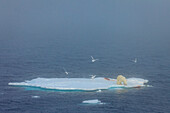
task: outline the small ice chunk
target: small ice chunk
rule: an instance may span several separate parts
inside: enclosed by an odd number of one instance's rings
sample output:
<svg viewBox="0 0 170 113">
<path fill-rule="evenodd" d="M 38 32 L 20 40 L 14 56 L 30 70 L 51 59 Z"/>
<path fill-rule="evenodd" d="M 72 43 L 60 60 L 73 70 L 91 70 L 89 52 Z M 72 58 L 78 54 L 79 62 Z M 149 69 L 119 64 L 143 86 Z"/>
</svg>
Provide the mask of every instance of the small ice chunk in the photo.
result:
<svg viewBox="0 0 170 113">
<path fill-rule="evenodd" d="M 102 92 L 100 89 L 96 92 Z"/>
<path fill-rule="evenodd" d="M 97 99 L 92 99 L 94 100 L 86 100 L 81 103 L 88 104 L 100 104 L 101 102 L 101 101 Z"/>
<path fill-rule="evenodd" d="M 40 96 L 32 96 L 32 98 L 40 98 Z"/>
<path fill-rule="evenodd" d="M 154 87 L 151 85 L 146 85 L 146 87 Z"/>
<path fill-rule="evenodd" d="M 144 80 L 144 83 L 148 83 L 148 80 Z"/>
</svg>

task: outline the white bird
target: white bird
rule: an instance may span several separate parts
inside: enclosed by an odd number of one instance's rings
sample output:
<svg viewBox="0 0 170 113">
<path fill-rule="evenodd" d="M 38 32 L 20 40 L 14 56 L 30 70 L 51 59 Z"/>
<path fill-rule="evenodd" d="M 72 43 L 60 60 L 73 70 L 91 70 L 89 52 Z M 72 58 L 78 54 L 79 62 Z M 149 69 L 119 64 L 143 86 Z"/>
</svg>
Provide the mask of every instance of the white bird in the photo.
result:
<svg viewBox="0 0 170 113">
<path fill-rule="evenodd" d="M 133 59 L 135 60 L 131 60 L 135 63 L 137 63 L 137 58 Z"/>
<path fill-rule="evenodd" d="M 95 75 L 90 75 L 92 80 L 93 79 L 97 76 Z"/>
<path fill-rule="evenodd" d="M 64 70 L 66 75 L 70 74 L 69 73 L 69 71 L 68 73 L 64 67 L 63 68 Z"/>
<path fill-rule="evenodd" d="M 92 62 L 96 62 L 94 61 L 98 60 L 100 59 L 94 59 L 92 55 L 91 58 L 92 58 Z"/>
</svg>

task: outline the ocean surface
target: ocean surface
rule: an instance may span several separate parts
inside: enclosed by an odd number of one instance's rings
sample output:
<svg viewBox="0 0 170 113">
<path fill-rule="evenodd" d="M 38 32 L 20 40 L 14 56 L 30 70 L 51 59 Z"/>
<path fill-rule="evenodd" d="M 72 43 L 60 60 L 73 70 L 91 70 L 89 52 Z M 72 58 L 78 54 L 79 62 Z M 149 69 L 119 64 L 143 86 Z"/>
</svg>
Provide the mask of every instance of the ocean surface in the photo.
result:
<svg viewBox="0 0 170 113">
<path fill-rule="evenodd" d="M 0 109 L 1 113 L 50 113 L 109 113 L 113 112 L 124 113 L 166 113 L 170 112 L 170 97 L 169 99 L 170 92 L 169 88 L 170 78 L 170 55 L 168 46 L 166 44 L 162 45 L 155 43 L 148 45 L 144 43 L 140 45 L 141 42 L 133 43 L 134 40 L 121 42 L 118 38 L 115 43 L 114 37 L 108 38 L 92 38 L 87 41 L 81 38 L 80 39 L 62 38 L 42 36 L 43 38 L 32 37 L 24 38 L 16 38 L 8 40 L 5 39 L 0 42 Z M 128 78 L 132 77 L 141 78 L 149 80 L 148 85 L 153 87 L 148 87 L 129 89 L 119 89 L 107 90 L 99 92 L 73 92 L 75 91 L 67 92 L 48 90 L 39 90 L 29 89 L 22 87 L 9 86 L 8 82 L 21 82 L 39 77 L 46 78 L 89 78 L 93 74 L 99 77 L 105 77 L 116 78 L 118 74 L 121 74 Z M 82 101 L 96 99 L 97 99 L 106 104 L 86 105 L 82 105 Z M 94 63 L 91 62 L 91 55 L 99 59 L 99 60 Z M 67 75 L 64 72 L 63 67 L 71 73 Z M 133 58 L 139 58 L 137 63 L 132 62 Z"/>
<path fill-rule="evenodd" d="M 170 37 L 169 28 L 170 30 L 170 10 L 169 6 L 170 2 L 166 0 L 143 1 L 129 0 L 124 1 L 116 0 L 92 0 L 94 1 L 87 0 L 83 1 L 75 0 L 70 1 L 64 0 L 51 0 L 47 1 L 39 0 L 31 0 L 27 1 L 19 0 L 12 1 L 0 0 L 0 64 L 0 113 L 170 113 Z M 96 77 L 106 77 L 115 79 L 120 74 L 128 78 L 134 77 L 149 80 L 148 87 L 125 89 L 117 89 L 98 91 L 87 92 L 77 91 L 60 91 L 11 86 L 7 83 L 14 82 L 21 82 L 38 78 L 90 78 L 90 75 L 96 75 Z M 83 102 L 94 102 L 96 101 L 104 104 L 83 104 Z M 91 61 L 91 56 L 100 60 L 93 63 Z M 63 68 L 64 68 L 70 73 L 66 75 Z M 136 58 L 138 59 L 136 63 L 132 62 Z"/>
</svg>

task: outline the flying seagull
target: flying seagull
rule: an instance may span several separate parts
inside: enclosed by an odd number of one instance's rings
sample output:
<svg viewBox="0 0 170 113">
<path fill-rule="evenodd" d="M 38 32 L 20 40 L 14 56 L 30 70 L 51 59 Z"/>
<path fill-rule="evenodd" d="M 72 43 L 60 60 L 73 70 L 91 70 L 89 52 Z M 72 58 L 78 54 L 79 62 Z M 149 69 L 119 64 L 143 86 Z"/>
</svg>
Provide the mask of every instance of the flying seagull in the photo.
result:
<svg viewBox="0 0 170 113">
<path fill-rule="evenodd" d="M 135 60 L 131 60 L 135 63 L 137 63 L 137 58 L 133 59 Z"/>
<path fill-rule="evenodd" d="M 69 73 L 69 71 L 68 73 L 64 67 L 63 68 L 64 70 L 66 75 L 70 74 Z"/>
<path fill-rule="evenodd" d="M 98 60 L 100 59 L 94 59 L 92 55 L 91 58 L 92 58 L 92 62 L 96 62 L 94 61 Z"/>
</svg>

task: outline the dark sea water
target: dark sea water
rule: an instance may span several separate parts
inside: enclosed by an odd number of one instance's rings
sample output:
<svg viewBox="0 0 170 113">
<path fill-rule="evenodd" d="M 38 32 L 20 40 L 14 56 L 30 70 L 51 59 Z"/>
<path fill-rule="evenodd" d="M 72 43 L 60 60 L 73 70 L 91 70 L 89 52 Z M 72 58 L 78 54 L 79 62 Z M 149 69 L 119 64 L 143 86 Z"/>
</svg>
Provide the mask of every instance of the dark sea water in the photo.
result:
<svg viewBox="0 0 170 113">
<path fill-rule="evenodd" d="M 19 1 L 1 1 L 0 14 L 1 12 L 0 31 L 0 113 L 170 113 L 170 59 L 170 36 L 169 31 L 170 27 L 168 1 L 135 1 L 131 2 L 111 1 L 104 2 L 104 1 L 80 2 L 76 1 L 48 1 L 38 2 L 17 0 Z M 135 77 L 149 80 L 148 84 L 150 87 L 137 88 L 131 89 L 119 89 L 107 90 L 100 92 L 65 92 L 49 90 L 41 90 L 29 89 L 22 87 L 9 86 L 8 82 L 21 82 L 39 77 L 46 78 L 89 78 L 93 74 L 99 77 L 105 77 L 116 78 L 118 74 L 122 74 L 127 78 Z M 106 104 L 83 105 L 82 101 L 96 99 Z M 90 55 L 100 60 L 91 64 L 91 59 Z M 70 74 L 65 76 L 63 66 Z M 138 59 L 137 64 L 131 61 L 136 58 Z"/>
<path fill-rule="evenodd" d="M 133 40 L 124 42 L 114 40 L 114 36 L 107 39 L 101 37 L 97 38 L 92 38 L 87 41 L 81 38 L 79 39 L 60 38 L 54 37 L 47 38 L 43 36 L 39 38 L 33 37 L 25 39 L 17 38 L 9 40 L 1 41 L 0 56 L 0 111 L 3 113 L 36 113 L 40 112 L 45 113 L 62 112 L 69 113 L 105 113 L 113 112 L 126 113 L 124 112 L 133 113 L 169 113 L 170 100 L 169 95 L 170 95 L 169 84 L 170 65 L 169 48 L 165 45 L 153 43 L 153 45 L 139 44 L 142 42 L 133 42 Z M 118 74 L 122 74 L 128 78 L 133 77 L 141 78 L 149 80 L 149 85 L 154 87 L 147 87 L 136 89 L 112 90 L 108 90 L 100 92 L 65 92 L 33 90 L 27 90 L 23 87 L 16 87 L 7 85 L 10 82 L 20 82 L 40 77 L 48 78 L 67 77 L 64 73 L 63 68 L 64 67 L 70 72 L 69 77 L 81 78 L 82 77 L 89 78 L 89 75 L 94 74 L 98 76 L 116 78 Z M 97 105 L 81 105 L 83 100 L 98 99 L 107 104 Z M 91 63 L 91 55 L 100 59 L 99 62 Z M 131 60 L 138 57 L 138 62 L 134 64 Z M 39 98 L 32 98 L 32 96 L 39 96 Z"/>
</svg>

